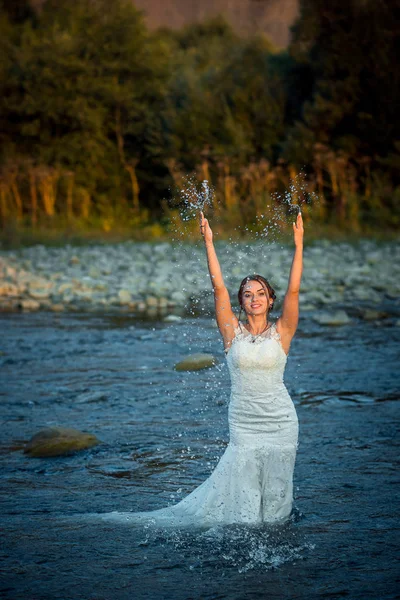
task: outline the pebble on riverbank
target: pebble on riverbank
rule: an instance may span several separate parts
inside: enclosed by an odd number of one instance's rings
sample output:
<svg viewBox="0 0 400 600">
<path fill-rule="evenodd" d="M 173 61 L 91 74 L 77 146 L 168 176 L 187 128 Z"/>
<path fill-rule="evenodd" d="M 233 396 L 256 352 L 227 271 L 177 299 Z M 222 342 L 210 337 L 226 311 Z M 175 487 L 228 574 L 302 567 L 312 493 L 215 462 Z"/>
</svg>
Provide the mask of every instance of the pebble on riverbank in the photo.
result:
<svg viewBox="0 0 400 600">
<path fill-rule="evenodd" d="M 25 447 L 24 453 L 36 458 L 42 458 L 68 455 L 97 445 L 101 443 L 95 435 L 70 428 L 55 427 L 47 428 L 40 431 L 32 437 Z"/>
</svg>

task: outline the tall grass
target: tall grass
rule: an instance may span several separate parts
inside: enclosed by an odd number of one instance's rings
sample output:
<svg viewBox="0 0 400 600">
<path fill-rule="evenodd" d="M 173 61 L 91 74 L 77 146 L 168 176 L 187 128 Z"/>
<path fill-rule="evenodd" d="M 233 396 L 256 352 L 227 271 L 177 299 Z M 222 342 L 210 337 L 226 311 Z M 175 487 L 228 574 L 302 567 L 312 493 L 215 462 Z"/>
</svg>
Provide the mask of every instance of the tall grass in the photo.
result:
<svg viewBox="0 0 400 600">
<path fill-rule="evenodd" d="M 199 182 L 207 180 L 214 191 L 213 213 L 224 231 L 231 231 L 246 224 L 256 224 L 259 220 L 278 219 L 277 227 L 284 232 L 288 221 L 285 217 L 295 205 L 300 205 L 303 213 L 316 226 L 330 227 L 334 230 L 353 233 L 382 228 L 398 228 L 400 216 L 390 208 L 400 196 L 400 190 L 392 188 L 382 177 L 371 171 L 369 158 L 361 158 L 356 165 L 343 151 L 337 153 L 321 144 L 316 144 L 312 166 L 306 172 L 300 173 L 293 166 L 280 160 L 275 166 L 265 159 L 243 165 L 236 159 L 228 157 L 213 159 L 204 153 L 191 176 Z M 63 231 L 66 235 L 94 231 L 109 237 L 120 231 L 129 232 L 137 238 L 153 238 L 165 236 L 176 226 L 179 216 L 174 202 L 162 202 L 163 212 L 153 217 L 142 196 L 134 162 L 124 164 L 130 183 L 126 197 L 106 198 L 76 183 L 74 171 L 37 165 L 30 161 L 8 163 L 0 172 L 0 221 L 4 239 L 5 232 L 22 230 L 40 234 Z M 171 182 L 179 189 L 185 177 L 182 167 L 172 159 L 167 162 Z"/>
</svg>

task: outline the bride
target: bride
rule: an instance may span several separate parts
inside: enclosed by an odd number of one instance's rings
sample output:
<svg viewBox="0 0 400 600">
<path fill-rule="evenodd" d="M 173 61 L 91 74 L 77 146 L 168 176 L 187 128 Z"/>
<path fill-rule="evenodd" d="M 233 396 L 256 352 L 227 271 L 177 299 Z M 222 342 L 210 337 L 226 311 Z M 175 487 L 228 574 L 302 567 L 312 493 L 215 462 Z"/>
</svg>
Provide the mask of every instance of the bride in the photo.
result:
<svg viewBox="0 0 400 600">
<path fill-rule="evenodd" d="M 269 318 L 276 295 L 266 279 L 259 275 L 247 276 L 241 283 L 238 294 L 239 306 L 246 316 L 246 321 L 243 325 L 233 312 L 213 243 L 213 233 L 207 220 L 201 212 L 200 228 L 205 244 L 209 271 L 214 293 L 217 324 L 223 340 L 232 386 L 228 412 L 230 439 L 228 446 L 211 476 L 181 501 L 173 506 L 145 512 L 113 513 L 102 515 L 103 519 L 137 523 L 151 523 L 162 526 L 207 526 L 238 523 L 254 524 L 285 521 L 291 513 L 293 498 L 293 474 L 298 442 L 298 420 L 294 405 L 283 382 L 283 375 L 291 342 L 298 324 L 300 283 L 302 273 L 303 223 L 300 211 L 293 226 L 295 250 L 281 316 L 273 324 Z"/>
</svg>

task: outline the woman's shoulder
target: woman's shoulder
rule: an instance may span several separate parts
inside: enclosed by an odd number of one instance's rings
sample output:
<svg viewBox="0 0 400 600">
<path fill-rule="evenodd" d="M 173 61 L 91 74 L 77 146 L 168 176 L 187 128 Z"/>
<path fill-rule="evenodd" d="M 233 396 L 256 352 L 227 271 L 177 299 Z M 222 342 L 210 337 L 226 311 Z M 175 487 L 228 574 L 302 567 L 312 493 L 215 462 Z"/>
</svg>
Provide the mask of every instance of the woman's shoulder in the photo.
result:
<svg viewBox="0 0 400 600">
<path fill-rule="evenodd" d="M 278 321 L 279 323 L 279 319 L 276 321 L 272 322 L 271 327 L 271 336 L 275 338 L 280 340 L 281 338 L 280 332 L 279 330 L 279 326 Z"/>
</svg>

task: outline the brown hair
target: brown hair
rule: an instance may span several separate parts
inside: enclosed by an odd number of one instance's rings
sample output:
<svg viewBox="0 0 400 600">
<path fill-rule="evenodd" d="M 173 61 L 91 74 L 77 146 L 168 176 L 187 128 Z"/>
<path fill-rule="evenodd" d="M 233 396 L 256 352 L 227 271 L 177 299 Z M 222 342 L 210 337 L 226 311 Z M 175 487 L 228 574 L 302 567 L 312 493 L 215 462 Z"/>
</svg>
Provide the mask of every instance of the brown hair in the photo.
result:
<svg viewBox="0 0 400 600">
<path fill-rule="evenodd" d="M 238 295 L 238 299 L 241 310 L 242 308 L 242 296 L 244 289 L 246 285 L 249 281 L 257 281 L 262 284 L 263 287 L 267 290 L 269 297 L 273 300 L 272 305 L 270 309 L 272 311 L 276 297 L 275 291 L 266 279 L 260 275 L 254 274 L 255 275 L 250 275 L 244 278 L 241 283 L 239 288 Z"/>
</svg>

